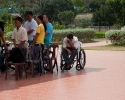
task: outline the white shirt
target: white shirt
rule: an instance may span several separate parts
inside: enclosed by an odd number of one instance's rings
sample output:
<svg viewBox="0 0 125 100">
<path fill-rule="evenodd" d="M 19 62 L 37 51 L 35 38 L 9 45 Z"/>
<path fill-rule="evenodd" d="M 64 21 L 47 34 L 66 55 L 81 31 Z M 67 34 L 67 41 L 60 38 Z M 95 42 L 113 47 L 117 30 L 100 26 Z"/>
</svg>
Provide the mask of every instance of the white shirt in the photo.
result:
<svg viewBox="0 0 125 100">
<path fill-rule="evenodd" d="M 28 36 L 28 40 L 33 40 L 33 36 L 36 34 L 36 30 L 38 25 L 36 21 L 33 19 L 30 21 L 26 21 L 23 27 L 28 31 L 28 30 L 33 29 L 34 31 L 30 34 Z"/>
<path fill-rule="evenodd" d="M 12 34 L 12 39 L 14 39 L 16 43 L 16 44 L 20 44 L 22 40 L 23 41 L 26 41 L 27 44 L 28 38 L 26 29 L 21 26 L 17 31 L 17 28 L 15 28 Z"/>
<path fill-rule="evenodd" d="M 8 46 L 8 50 L 12 50 L 12 46 L 10 46 L 12 45 Z"/>
<path fill-rule="evenodd" d="M 73 37 L 72 43 L 74 47 L 78 48 L 80 46 L 79 43 L 78 38 L 74 36 Z M 66 36 L 63 41 L 63 48 L 70 47 L 70 46 L 67 42 L 68 38 Z"/>
</svg>

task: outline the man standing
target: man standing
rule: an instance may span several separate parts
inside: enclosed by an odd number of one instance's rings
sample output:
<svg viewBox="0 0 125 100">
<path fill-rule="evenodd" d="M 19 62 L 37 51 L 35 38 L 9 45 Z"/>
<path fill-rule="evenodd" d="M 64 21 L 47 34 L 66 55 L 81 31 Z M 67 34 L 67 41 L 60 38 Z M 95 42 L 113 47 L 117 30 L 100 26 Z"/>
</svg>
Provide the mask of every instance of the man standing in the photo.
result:
<svg viewBox="0 0 125 100">
<path fill-rule="evenodd" d="M 34 37 L 36 33 L 37 25 L 38 27 L 37 23 L 33 18 L 33 13 L 31 11 L 27 11 L 29 12 L 26 12 L 26 16 L 27 20 L 24 25 L 24 28 L 27 30 L 28 40 L 29 45 L 31 45 L 33 41 Z"/>
<path fill-rule="evenodd" d="M 78 38 L 72 35 L 73 34 L 68 34 L 67 37 L 64 38 L 63 43 L 63 48 L 62 55 L 64 59 L 65 63 L 65 67 L 67 67 L 65 69 L 69 70 L 71 65 L 72 65 L 75 57 L 78 51 L 79 50 L 77 50 L 80 45 L 79 46 Z"/>
<path fill-rule="evenodd" d="M 48 15 L 44 15 L 43 18 L 43 20 L 46 24 L 46 29 L 47 27 L 45 35 L 45 40 L 44 41 L 46 46 L 50 46 L 48 45 L 52 44 L 52 39 L 53 31 L 53 27 L 51 23 L 49 21 L 50 19 Z"/>
</svg>

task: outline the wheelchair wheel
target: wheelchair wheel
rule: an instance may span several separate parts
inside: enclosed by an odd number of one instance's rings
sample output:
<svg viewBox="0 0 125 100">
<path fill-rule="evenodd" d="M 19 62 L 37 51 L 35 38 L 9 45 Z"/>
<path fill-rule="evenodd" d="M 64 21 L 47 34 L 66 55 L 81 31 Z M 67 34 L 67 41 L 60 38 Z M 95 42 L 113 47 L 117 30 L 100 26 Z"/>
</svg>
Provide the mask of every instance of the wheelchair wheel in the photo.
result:
<svg viewBox="0 0 125 100">
<path fill-rule="evenodd" d="M 76 66 L 76 70 L 80 71 L 82 69 L 80 64 L 77 64 Z"/>
<path fill-rule="evenodd" d="M 64 69 L 65 65 L 62 54 L 61 52 L 60 59 L 60 68 L 63 72 L 65 68 Z"/>
<path fill-rule="evenodd" d="M 81 67 L 81 69 L 84 69 L 84 67 L 86 63 L 86 55 L 84 50 L 82 48 L 79 53 L 79 63 Z"/>
<path fill-rule="evenodd" d="M 60 68 L 63 72 L 65 69 L 65 64 L 61 64 Z"/>
</svg>

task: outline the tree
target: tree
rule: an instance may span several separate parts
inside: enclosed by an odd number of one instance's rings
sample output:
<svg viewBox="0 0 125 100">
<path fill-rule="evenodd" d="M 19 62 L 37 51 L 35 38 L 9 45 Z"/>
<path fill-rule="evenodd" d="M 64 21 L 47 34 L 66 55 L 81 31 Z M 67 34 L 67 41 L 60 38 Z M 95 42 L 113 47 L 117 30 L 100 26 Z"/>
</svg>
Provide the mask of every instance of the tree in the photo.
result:
<svg viewBox="0 0 125 100">
<path fill-rule="evenodd" d="M 100 6 L 105 4 L 105 0 L 92 0 L 89 5 L 89 10 L 92 12 L 96 12 L 94 11 L 99 10 L 99 8 L 102 7 Z"/>
<path fill-rule="evenodd" d="M 62 24 L 66 26 L 72 22 L 74 18 L 74 12 L 70 11 L 62 11 L 64 12 L 60 12 L 58 15 L 59 21 L 60 19 L 60 24 Z"/>
<path fill-rule="evenodd" d="M 58 14 L 61 12 L 66 11 L 70 11 L 70 10 L 74 12 L 75 12 L 73 5 L 70 1 L 66 0 L 45 0 L 43 1 L 42 2 L 42 6 L 41 10 L 42 8 L 41 13 L 44 14 L 48 14 L 50 16 L 53 21 L 59 21 Z"/>
<path fill-rule="evenodd" d="M 100 10 L 95 10 L 97 11 L 93 13 L 93 19 L 92 17 L 93 23 L 94 25 L 101 26 L 110 26 L 114 25 L 115 19 L 115 17 L 113 13 L 112 14 L 113 10 L 112 7 L 108 5 L 103 5 L 98 9 Z"/>
<path fill-rule="evenodd" d="M 106 3 L 111 6 L 114 10 L 113 12 L 115 16 L 116 20 L 116 24 L 123 25 L 125 25 L 125 0 L 106 0 Z"/>
</svg>

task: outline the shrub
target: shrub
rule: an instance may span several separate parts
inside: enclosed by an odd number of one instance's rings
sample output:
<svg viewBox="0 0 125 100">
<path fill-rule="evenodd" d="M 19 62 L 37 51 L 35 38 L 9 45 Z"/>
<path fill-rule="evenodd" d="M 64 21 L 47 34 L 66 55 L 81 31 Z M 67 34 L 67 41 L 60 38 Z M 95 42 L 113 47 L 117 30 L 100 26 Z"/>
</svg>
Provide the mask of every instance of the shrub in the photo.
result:
<svg viewBox="0 0 125 100">
<path fill-rule="evenodd" d="M 54 30 L 53 38 L 53 42 L 62 42 L 65 36 L 66 38 L 67 34 L 73 34 L 73 35 L 78 37 L 79 41 L 83 41 L 82 42 L 86 41 L 90 41 L 94 38 L 95 34 L 95 30 L 90 28 L 87 28 L 83 29 L 70 29 L 58 30 Z"/>
<path fill-rule="evenodd" d="M 62 24 L 67 26 L 69 24 L 73 21 L 75 15 L 73 11 L 62 11 L 64 12 L 60 12 L 58 15 L 58 17 L 61 23 Z"/>
<path fill-rule="evenodd" d="M 84 27 L 82 28 L 89 26 L 91 26 L 92 22 L 91 23 L 91 19 L 87 18 L 78 18 L 80 19 L 75 19 L 74 22 L 75 26 L 78 27 Z"/>
<path fill-rule="evenodd" d="M 10 19 L 6 19 L 5 24 L 5 33 L 12 31 L 13 31 L 13 30 L 15 27 L 14 23 L 13 18 L 14 17 L 10 16 Z"/>
<path fill-rule="evenodd" d="M 100 38 L 105 38 L 105 32 L 96 32 L 95 37 L 95 38 L 99 39 Z"/>
<path fill-rule="evenodd" d="M 7 41 L 8 40 L 11 40 L 12 31 L 8 32 L 7 32 L 5 37 Z"/>
<path fill-rule="evenodd" d="M 110 30 L 105 33 L 105 37 L 110 40 L 111 40 L 111 42 L 112 44 L 125 45 L 125 30 Z"/>
<path fill-rule="evenodd" d="M 58 30 L 59 29 L 66 29 L 66 26 L 65 25 L 55 24 L 53 27 L 53 28 Z"/>
</svg>

